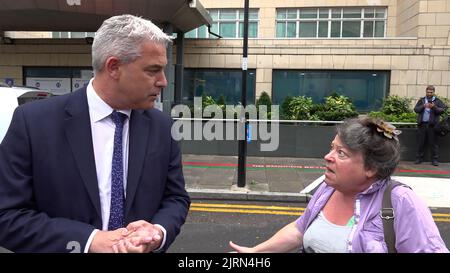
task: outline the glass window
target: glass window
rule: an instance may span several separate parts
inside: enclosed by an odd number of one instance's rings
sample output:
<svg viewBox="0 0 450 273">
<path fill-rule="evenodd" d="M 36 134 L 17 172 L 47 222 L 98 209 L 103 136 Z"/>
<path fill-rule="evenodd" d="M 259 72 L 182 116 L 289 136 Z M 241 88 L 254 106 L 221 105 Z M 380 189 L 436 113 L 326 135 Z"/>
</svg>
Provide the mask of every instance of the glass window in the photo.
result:
<svg viewBox="0 0 450 273">
<path fill-rule="evenodd" d="M 375 24 L 375 35 L 373 36 L 378 37 L 384 37 L 385 35 L 385 22 L 383 21 L 376 21 Z"/>
<path fill-rule="evenodd" d="M 236 10 L 230 10 L 224 9 L 219 11 L 219 19 L 222 20 L 235 20 L 236 18 Z"/>
<path fill-rule="evenodd" d="M 342 18 L 342 9 L 332 9 L 332 18 Z"/>
<path fill-rule="evenodd" d="M 208 11 L 214 21 L 211 27 L 211 32 L 215 33 L 225 38 L 234 38 L 243 37 L 243 36 L 244 9 L 212 9 Z M 249 9 L 249 38 L 256 38 L 258 35 L 258 9 Z M 195 34 L 190 32 L 187 38 L 218 38 L 213 35 L 210 35 L 207 30 L 206 26 L 202 26 L 196 30 Z"/>
<path fill-rule="evenodd" d="M 341 21 L 332 21 L 331 24 L 331 37 L 341 37 Z"/>
<path fill-rule="evenodd" d="M 294 10 L 291 9 L 287 10 L 287 19 L 297 19 L 297 10 Z"/>
<path fill-rule="evenodd" d="M 343 21 L 342 24 L 342 37 L 360 37 L 360 32 L 361 22 L 359 21 Z"/>
<path fill-rule="evenodd" d="M 306 9 L 300 9 L 300 19 L 308 19 L 317 18 L 317 9 L 310 9 L 304 8 Z"/>
<path fill-rule="evenodd" d="M 199 38 L 206 38 L 207 36 L 208 31 L 206 26 L 202 26 L 197 29 L 198 37 Z"/>
<path fill-rule="evenodd" d="M 276 27 L 276 36 L 279 37 L 287 37 L 286 32 L 286 23 L 284 22 L 277 22 Z"/>
<path fill-rule="evenodd" d="M 217 21 L 219 17 L 219 10 L 215 9 L 217 10 L 208 10 L 208 11 L 210 15 L 214 21 Z"/>
<path fill-rule="evenodd" d="M 219 35 L 220 35 L 225 38 L 232 38 L 236 37 L 236 24 L 233 22 L 221 22 L 219 26 Z"/>
<path fill-rule="evenodd" d="M 296 22 L 289 22 L 287 23 L 286 36 L 289 37 L 296 37 Z"/>
<path fill-rule="evenodd" d="M 373 21 L 365 21 L 364 24 L 364 37 L 373 37 L 373 33 L 374 23 Z"/>
<path fill-rule="evenodd" d="M 374 18 L 375 16 L 375 9 L 371 8 L 365 8 L 364 11 L 364 17 L 367 18 Z"/>
<path fill-rule="evenodd" d="M 71 32 L 70 35 L 71 33 L 71 38 L 85 38 L 86 36 L 86 32 Z"/>
<path fill-rule="evenodd" d="M 323 103 L 325 97 L 335 93 L 349 97 L 355 105 L 357 111 L 366 112 L 380 109 L 383 98 L 388 95 L 388 90 L 390 73 L 387 71 L 352 71 L 330 70 L 315 71 L 307 70 L 273 70 L 273 102 L 276 104 L 281 104 L 287 96 L 307 96 L 312 98 L 315 103 Z"/>
<path fill-rule="evenodd" d="M 192 69 L 188 68 L 184 70 L 184 82 L 182 94 L 182 99 L 184 104 L 192 105 L 194 96 L 199 97 L 205 93 L 210 96 L 216 101 L 223 95 L 225 99 L 225 103 L 231 105 L 236 105 L 241 101 L 242 79 L 242 70 L 236 69 Z M 247 87 L 247 104 L 255 104 L 255 88 L 256 72 L 253 68 L 248 70 Z"/>
<path fill-rule="evenodd" d="M 329 9 L 326 9 L 323 8 L 319 9 L 319 18 L 329 18 Z"/>
<path fill-rule="evenodd" d="M 197 30 L 196 29 L 189 31 L 190 32 L 185 33 L 184 37 L 187 38 L 196 38 L 197 36 Z"/>
<path fill-rule="evenodd" d="M 93 77 L 93 72 L 91 67 L 25 67 L 24 72 L 25 84 L 29 86 L 33 86 L 45 91 L 48 91 L 56 95 L 60 95 L 74 91 L 88 84 L 89 80 Z"/>
<path fill-rule="evenodd" d="M 299 25 L 299 37 L 316 37 L 316 22 L 300 22 Z"/>
<path fill-rule="evenodd" d="M 258 14 L 257 10 L 252 9 L 250 10 L 249 11 L 249 20 L 257 20 L 258 18 Z M 240 10 L 239 15 L 239 19 L 243 21 L 244 19 L 244 10 Z"/>
<path fill-rule="evenodd" d="M 376 9 L 376 16 L 374 17 L 379 18 L 385 18 L 386 16 L 385 17 L 386 13 L 386 10 L 384 9 Z"/>
<path fill-rule="evenodd" d="M 362 38 L 385 37 L 386 19 L 386 8 L 371 8 L 311 8 L 289 9 L 278 9 L 276 18 L 277 37 L 296 37 L 301 38 L 305 37 L 312 38 Z"/>
<path fill-rule="evenodd" d="M 257 26 L 258 26 L 256 22 L 249 22 L 248 36 L 251 37 L 257 37 Z M 239 33 L 239 37 L 243 37 L 243 33 L 244 23 L 239 23 L 239 28 L 240 26 Z"/>
<path fill-rule="evenodd" d="M 328 22 L 326 21 L 323 21 L 319 22 L 318 38 L 319 37 L 328 37 Z"/>
<path fill-rule="evenodd" d="M 281 9 L 277 10 L 276 20 L 277 19 L 286 19 L 287 17 L 286 18 L 287 10 L 285 9 Z"/>
<path fill-rule="evenodd" d="M 219 24 L 217 23 L 213 23 L 211 27 L 211 31 L 217 34 L 219 34 Z"/>
<path fill-rule="evenodd" d="M 361 18 L 361 9 L 346 8 L 344 9 L 343 10 L 343 18 Z"/>
</svg>

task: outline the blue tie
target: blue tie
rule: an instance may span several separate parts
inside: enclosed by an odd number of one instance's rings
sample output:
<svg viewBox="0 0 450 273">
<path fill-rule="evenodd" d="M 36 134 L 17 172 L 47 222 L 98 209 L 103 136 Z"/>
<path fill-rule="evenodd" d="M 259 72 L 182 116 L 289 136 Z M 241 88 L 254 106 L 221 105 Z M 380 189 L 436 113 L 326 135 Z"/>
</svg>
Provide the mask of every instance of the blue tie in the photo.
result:
<svg viewBox="0 0 450 273">
<path fill-rule="evenodd" d="M 108 226 L 108 230 L 115 230 L 119 228 L 124 227 L 124 202 L 125 198 L 124 194 L 123 177 L 123 163 L 122 140 L 122 134 L 124 122 L 127 117 L 125 114 L 118 112 L 114 110 L 111 115 L 112 120 L 115 124 L 114 143 L 112 163 L 111 178 L 111 201 L 110 214 Z"/>
</svg>

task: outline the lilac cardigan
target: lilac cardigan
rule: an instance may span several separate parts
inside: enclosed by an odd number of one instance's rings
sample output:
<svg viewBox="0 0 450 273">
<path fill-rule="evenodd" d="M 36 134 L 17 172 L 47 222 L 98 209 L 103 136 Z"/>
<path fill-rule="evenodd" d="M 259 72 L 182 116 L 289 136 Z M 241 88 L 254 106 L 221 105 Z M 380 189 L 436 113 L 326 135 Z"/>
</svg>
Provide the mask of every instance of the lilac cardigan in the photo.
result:
<svg viewBox="0 0 450 273">
<path fill-rule="evenodd" d="M 405 253 L 430 252 L 449 252 L 444 243 L 435 224 L 430 211 L 424 202 L 410 189 L 406 187 L 395 187 L 392 192 L 392 202 L 395 212 L 394 228 L 396 235 L 396 248 L 398 252 Z M 349 252 L 360 253 L 387 252 L 387 246 L 384 240 L 383 225 L 379 213 L 381 206 L 384 190 L 386 186 L 385 180 L 378 180 L 365 191 L 360 193 L 356 196 L 354 216 L 355 222 L 346 245 Z M 303 234 L 325 205 L 335 189 L 324 183 L 322 183 L 317 190 L 310 201 L 303 215 L 295 221 L 299 231 Z"/>
</svg>

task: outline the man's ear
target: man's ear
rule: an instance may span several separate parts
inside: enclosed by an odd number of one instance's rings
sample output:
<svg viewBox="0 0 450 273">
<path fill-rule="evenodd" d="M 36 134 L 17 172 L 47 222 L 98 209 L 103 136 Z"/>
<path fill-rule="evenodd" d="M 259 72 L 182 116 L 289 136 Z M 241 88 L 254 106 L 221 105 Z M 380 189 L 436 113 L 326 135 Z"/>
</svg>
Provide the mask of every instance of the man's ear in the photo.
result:
<svg viewBox="0 0 450 273">
<path fill-rule="evenodd" d="M 118 58 L 114 57 L 108 57 L 105 63 L 105 67 L 107 72 L 110 77 L 114 79 L 118 79 L 120 76 L 120 61 Z"/>
</svg>

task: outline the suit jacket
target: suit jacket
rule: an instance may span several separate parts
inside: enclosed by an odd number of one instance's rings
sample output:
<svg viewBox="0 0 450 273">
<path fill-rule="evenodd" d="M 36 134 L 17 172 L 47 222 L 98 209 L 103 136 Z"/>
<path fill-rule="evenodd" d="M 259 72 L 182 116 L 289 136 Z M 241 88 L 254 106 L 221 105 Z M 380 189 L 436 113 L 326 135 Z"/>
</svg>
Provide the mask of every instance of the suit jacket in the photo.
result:
<svg viewBox="0 0 450 273">
<path fill-rule="evenodd" d="M 0 147 L 0 245 L 16 252 L 68 252 L 78 247 L 83 251 L 89 236 L 95 228 L 102 229 L 102 224 L 99 195 L 86 91 L 86 87 L 70 94 L 25 104 L 16 109 L 9 129 Z M 190 200 L 185 188 L 179 146 L 171 137 L 171 118 L 155 108 L 144 111 L 132 110 L 130 119 L 128 172 L 125 207 L 125 224 L 141 219 L 161 225 L 167 230 L 166 241 L 163 251 L 167 249 L 180 231 L 188 212 Z"/>
<path fill-rule="evenodd" d="M 439 123 L 439 116 L 445 111 L 447 107 L 439 98 L 435 97 L 434 103 L 435 107 L 431 108 L 430 115 L 429 124 L 432 125 Z M 414 111 L 418 114 L 417 117 L 417 122 L 419 126 L 422 122 L 423 115 L 425 110 L 425 98 L 427 97 L 421 97 L 417 102 L 414 108 Z"/>
</svg>

